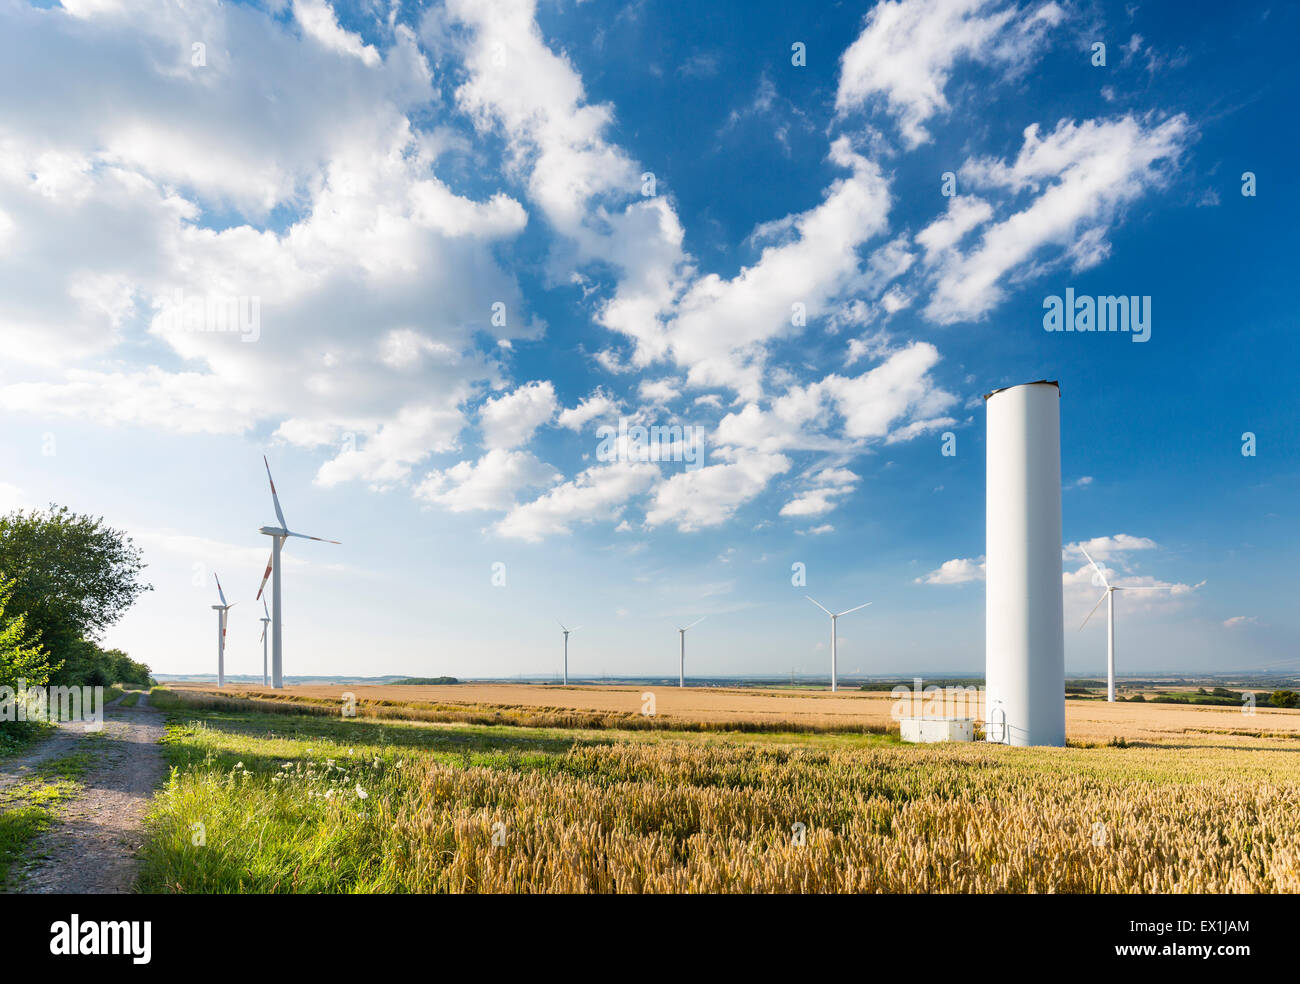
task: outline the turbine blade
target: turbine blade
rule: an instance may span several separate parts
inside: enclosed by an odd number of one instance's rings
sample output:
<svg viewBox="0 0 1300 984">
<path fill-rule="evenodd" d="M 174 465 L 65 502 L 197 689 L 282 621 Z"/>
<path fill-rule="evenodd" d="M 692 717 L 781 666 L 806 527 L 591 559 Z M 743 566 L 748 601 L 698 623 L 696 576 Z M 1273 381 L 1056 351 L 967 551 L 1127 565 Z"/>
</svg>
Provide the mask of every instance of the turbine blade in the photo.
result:
<svg viewBox="0 0 1300 984">
<path fill-rule="evenodd" d="M 288 536 L 301 538 L 341 545 L 339 541 L 293 532 L 286 531 Z"/>
<path fill-rule="evenodd" d="M 1110 589 L 1108 588 L 1085 618 L 1079 627 L 1081 629 L 1085 626 L 1087 622 L 1100 606 L 1102 602 L 1106 600 Z"/>
<path fill-rule="evenodd" d="M 689 625 L 685 626 L 681 631 L 685 631 L 699 624 L 707 618 L 707 616 L 703 616 L 694 622 Z"/>
<path fill-rule="evenodd" d="M 1104 572 L 1091 557 L 1084 546 L 1080 542 L 1080 548 L 1089 562 L 1094 568 L 1101 579 L 1104 586 L 1109 588 L 1110 586 Z"/>
<path fill-rule="evenodd" d="M 262 599 L 263 603 L 265 619 L 270 619 L 269 612 L 265 599 Z M 259 588 L 259 596 L 261 592 Z"/>
<path fill-rule="evenodd" d="M 265 623 L 263 630 L 259 638 L 259 642 L 264 641 L 266 634 L 266 628 Z"/>
<path fill-rule="evenodd" d="M 267 472 L 276 515 L 282 529 L 288 528 L 287 526 L 269 468 L 269 462 L 264 454 L 264 462 Z"/>
<path fill-rule="evenodd" d="M 274 550 L 268 559 L 268 563 L 265 570 L 263 578 L 255 599 L 263 600 L 264 610 L 266 605 L 263 595 L 263 591 L 268 580 L 271 575 L 274 556 Z"/>
<path fill-rule="evenodd" d="M 833 616 L 833 614 L 824 606 L 817 602 L 809 596 L 805 596 L 807 599 L 827 614 Z"/>
<path fill-rule="evenodd" d="M 869 602 L 864 604 L 840 613 L 835 617 L 839 617 L 861 609 L 867 607 L 873 603 Z"/>
<path fill-rule="evenodd" d="M 1118 590 L 1173 590 L 1178 586 L 1174 585 L 1158 585 L 1154 586 L 1136 585 L 1124 586 L 1118 585 L 1113 589 Z"/>
<path fill-rule="evenodd" d="M 214 576 L 218 589 L 220 599 L 223 606 L 227 604 L 219 579 L 219 578 L 214 571 Z"/>
</svg>

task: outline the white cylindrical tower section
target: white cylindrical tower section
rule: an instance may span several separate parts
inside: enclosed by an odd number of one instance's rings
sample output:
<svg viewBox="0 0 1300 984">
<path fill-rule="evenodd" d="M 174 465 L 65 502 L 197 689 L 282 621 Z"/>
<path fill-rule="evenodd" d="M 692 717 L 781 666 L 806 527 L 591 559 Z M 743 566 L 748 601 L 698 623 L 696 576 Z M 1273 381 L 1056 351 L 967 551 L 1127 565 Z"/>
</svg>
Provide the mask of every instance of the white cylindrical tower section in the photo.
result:
<svg viewBox="0 0 1300 984">
<path fill-rule="evenodd" d="M 997 390 L 987 395 L 986 560 L 986 738 L 1014 745 L 1064 745 L 1064 661 L 1059 387 L 1056 382 L 1040 381 Z"/>
</svg>

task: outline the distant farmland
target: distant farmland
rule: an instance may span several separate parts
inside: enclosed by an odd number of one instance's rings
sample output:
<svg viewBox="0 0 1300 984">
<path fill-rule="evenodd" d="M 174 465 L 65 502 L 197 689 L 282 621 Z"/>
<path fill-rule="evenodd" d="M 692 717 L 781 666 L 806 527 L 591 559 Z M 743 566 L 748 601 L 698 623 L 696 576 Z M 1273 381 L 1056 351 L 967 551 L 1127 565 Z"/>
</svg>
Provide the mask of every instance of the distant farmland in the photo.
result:
<svg viewBox="0 0 1300 984">
<path fill-rule="evenodd" d="M 219 692 L 210 683 L 171 683 L 171 688 L 185 692 L 308 704 L 337 713 L 344 693 L 354 694 L 359 715 L 403 719 L 475 722 L 547 725 L 644 727 L 652 724 L 660 728 L 706 726 L 711 730 L 724 730 L 729 723 L 739 729 L 879 732 L 898 729 L 891 713 L 896 700 L 886 691 L 771 690 L 615 685 L 462 684 L 449 686 L 373 686 L 311 685 L 288 687 L 280 691 L 249 685 L 228 686 Z M 1243 714 L 1241 708 L 1129 702 L 1066 701 L 1067 738 L 1086 744 L 1118 738 L 1147 741 L 1168 740 L 1188 735 L 1220 734 L 1226 738 L 1273 735 L 1300 738 L 1300 711 L 1258 707 L 1253 715 Z M 980 708 L 973 703 L 946 703 L 945 713 L 980 713 Z M 645 720 L 642 694 L 654 694 L 654 722 Z"/>
</svg>

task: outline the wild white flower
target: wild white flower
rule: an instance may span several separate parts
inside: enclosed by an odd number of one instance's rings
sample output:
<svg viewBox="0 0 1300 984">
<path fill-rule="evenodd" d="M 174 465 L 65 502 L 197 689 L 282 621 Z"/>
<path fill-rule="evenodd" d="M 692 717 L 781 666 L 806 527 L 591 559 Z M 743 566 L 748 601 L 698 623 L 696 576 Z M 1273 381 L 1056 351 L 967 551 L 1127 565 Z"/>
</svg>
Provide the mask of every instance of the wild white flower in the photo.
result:
<svg viewBox="0 0 1300 984">
<path fill-rule="evenodd" d="M 356 794 L 359 799 L 365 799 L 369 796 L 364 789 L 358 783 L 356 786 Z"/>
</svg>

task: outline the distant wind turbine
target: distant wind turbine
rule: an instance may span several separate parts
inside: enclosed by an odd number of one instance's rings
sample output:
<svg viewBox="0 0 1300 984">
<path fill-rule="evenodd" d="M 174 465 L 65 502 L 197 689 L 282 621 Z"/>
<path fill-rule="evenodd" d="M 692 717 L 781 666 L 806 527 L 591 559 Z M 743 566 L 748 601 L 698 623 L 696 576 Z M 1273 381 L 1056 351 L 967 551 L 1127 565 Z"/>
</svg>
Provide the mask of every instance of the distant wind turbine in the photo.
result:
<svg viewBox="0 0 1300 984">
<path fill-rule="evenodd" d="M 272 660 L 272 686 L 277 689 L 283 688 L 282 631 L 281 552 L 287 537 L 295 537 L 335 544 L 340 542 L 289 531 L 282 511 L 266 457 L 264 456 L 275 512 L 280 525 L 276 527 L 266 526 L 259 528 L 260 532 L 273 538 L 272 552 L 256 598 L 261 599 L 268 577 L 272 579 L 273 595 L 271 610 Z"/>
<path fill-rule="evenodd" d="M 268 612 L 265 599 L 263 597 L 264 617 L 259 620 L 263 623 L 263 628 L 260 641 L 263 645 L 264 667 L 264 687 L 269 685 L 267 649 L 268 645 L 267 641 L 268 627 L 272 620 Z"/>
<path fill-rule="evenodd" d="M 684 635 L 686 631 L 701 623 L 708 616 L 704 616 L 687 626 L 678 628 L 679 636 L 679 687 L 684 688 Z"/>
<path fill-rule="evenodd" d="M 873 604 L 869 602 L 839 613 L 834 613 L 807 595 L 807 599 L 831 617 L 831 692 L 837 692 L 837 653 L 836 630 L 838 618 L 866 607 Z"/>
<path fill-rule="evenodd" d="M 1080 544 L 1081 551 L 1095 570 L 1105 588 L 1104 593 L 1079 626 L 1081 631 L 1104 600 L 1107 604 L 1108 640 L 1107 671 L 1107 701 L 1112 702 L 1116 701 L 1115 680 L 1115 657 L 1114 650 L 1115 634 L 1113 593 L 1118 590 L 1172 590 L 1173 586 L 1137 586 L 1111 585 L 1101 567 L 1093 560 L 1084 547 Z"/>
<path fill-rule="evenodd" d="M 221 604 L 211 606 L 218 614 L 218 659 L 217 684 L 219 688 L 224 687 L 224 651 L 228 611 L 235 603 L 227 603 L 218 577 L 214 571 L 214 574 Z"/>
<path fill-rule="evenodd" d="M 577 626 L 572 629 L 566 628 L 562 623 L 558 623 L 562 629 L 564 638 L 563 684 L 568 685 L 568 637 L 571 632 L 575 632 L 582 626 Z"/>
</svg>

